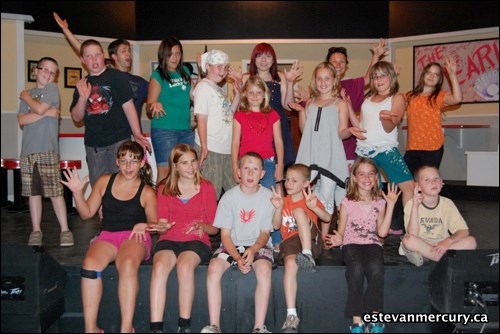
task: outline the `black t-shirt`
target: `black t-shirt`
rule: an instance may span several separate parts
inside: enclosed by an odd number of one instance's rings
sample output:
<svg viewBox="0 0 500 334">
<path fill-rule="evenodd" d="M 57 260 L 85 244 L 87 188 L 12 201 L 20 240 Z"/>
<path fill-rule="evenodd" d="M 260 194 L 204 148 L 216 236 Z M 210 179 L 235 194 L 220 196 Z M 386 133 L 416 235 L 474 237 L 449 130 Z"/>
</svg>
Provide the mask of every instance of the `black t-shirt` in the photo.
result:
<svg viewBox="0 0 500 334">
<path fill-rule="evenodd" d="M 104 147 L 126 139 L 130 139 L 132 131 L 122 106 L 126 102 L 133 99 L 133 93 L 126 74 L 115 69 L 107 68 L 103 73 L 97 76 L 87 76 L 87 80 L 91 85 L 91 92 L 85 108 L 84 119 L 85 128 L 84 141 L 84 145 L 92 147 Z M 75 89 L 70 111 L 75 106 L 79 98 L 79 94 L 77 89 Z"/>
</svg>

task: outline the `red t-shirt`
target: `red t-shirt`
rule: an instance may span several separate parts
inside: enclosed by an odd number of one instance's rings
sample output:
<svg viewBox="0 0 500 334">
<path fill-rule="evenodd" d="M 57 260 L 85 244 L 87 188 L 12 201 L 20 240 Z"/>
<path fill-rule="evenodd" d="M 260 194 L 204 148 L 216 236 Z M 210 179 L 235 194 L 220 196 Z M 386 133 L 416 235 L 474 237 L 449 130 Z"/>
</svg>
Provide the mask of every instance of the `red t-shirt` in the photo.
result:
<svg viewBox="0 0 500 334">
<path fill-rule="evenodd" d="M 256 152 L 264 159 L 275 157 L 274 143 L 273 126 L 280 118 L 279 114 L 273 109 L 268 113 L 245 111 L 239 110 L 234 116 L 234 120 L 240 124 L 241 128 L 241 133 L 239 154 L 238 158 L 241 158 L 246 152 Z"/>
</svg>

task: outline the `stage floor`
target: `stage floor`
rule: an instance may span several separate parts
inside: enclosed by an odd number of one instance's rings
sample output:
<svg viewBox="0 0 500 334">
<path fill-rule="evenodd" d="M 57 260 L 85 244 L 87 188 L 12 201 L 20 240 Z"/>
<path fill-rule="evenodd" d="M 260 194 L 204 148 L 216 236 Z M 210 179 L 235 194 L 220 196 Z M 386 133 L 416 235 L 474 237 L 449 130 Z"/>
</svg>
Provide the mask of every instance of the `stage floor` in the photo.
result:
<svg viewBox="0 0 500 334">
<path fill-rule="evenodd" d="M 77 215 L 68 215 L 68 224 L 74 235 L 75 243 L 74 247 L 59 247 L 59 240 L 60 229 L 50 201 L 44 199 L 42 224 L 43 238 L 43 249 L 47 251 L 62 265 L 79 265 L 82 261 L 90 240 L 95 236 L 99 229 L 99 219 L 95 218 L 84 221 Z M 469 226 L 471 234 L 476 238 L 479 249 L 499 249 L 499 202 L 455 200 L 455 203 Z M 31 228 L 30 216 L 28 211 L 22 212 L 10 212 L 5 206 L 1 210 L 1 244 L 27 244 Z M 385 240 L 384 251 L 386 265 L 399 265 L 408 263 L 406 258 L 398 255 L 397 251 L 400 240 L 400 236 L 388 236 Z M 339 248 L 324 252 L 317 265 L 342 265 Z M 157 240 L 155 235 L 152 240 Z"/>
</svg>

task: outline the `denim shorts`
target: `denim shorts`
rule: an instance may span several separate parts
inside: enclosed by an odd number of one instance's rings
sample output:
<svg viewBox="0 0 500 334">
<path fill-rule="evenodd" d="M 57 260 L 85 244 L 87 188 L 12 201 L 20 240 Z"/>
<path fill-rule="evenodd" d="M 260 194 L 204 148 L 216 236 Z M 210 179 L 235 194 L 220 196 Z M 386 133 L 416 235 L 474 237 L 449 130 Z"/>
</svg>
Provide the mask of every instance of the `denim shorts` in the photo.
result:
<svg viewBox="0 0 500 334">
<path fill-rule="evenodd" d="M 393 182 L 397 184 L 412 180 L 414 179 L 408 168 L 405 162 L 398 149 L 396 147 L 386 151 L 378 154 L 372 158 L 373 161 L 379 170 L 382 169 L 390 182 Z M 380 178 L 380 172 L 379 175 Z"/>
<path fill-rule="evenodd" d="M 275 172 L 276 166 L 274 157 L 272 158 L 263 159 L 264 163 L 264 167 L 265 173 L 264 177 L 261 179 L 260 184 L 269 189 L 271 189 L 272 186 L 276 187 Z"/>
<path fill-rule="evenodd" d="M 151 131 L 151 139 L 153 147 L 156 162 L 157 166 L 162 167 L 166 167 L 169 165 L 169 161 L 170 153 L 174 146 L 181 143 L 187 144 L 194 147 L 194 132 L 192 129 L 184 130 L 166 130 L 162 129 L 152 128 Z"/>
</svg>

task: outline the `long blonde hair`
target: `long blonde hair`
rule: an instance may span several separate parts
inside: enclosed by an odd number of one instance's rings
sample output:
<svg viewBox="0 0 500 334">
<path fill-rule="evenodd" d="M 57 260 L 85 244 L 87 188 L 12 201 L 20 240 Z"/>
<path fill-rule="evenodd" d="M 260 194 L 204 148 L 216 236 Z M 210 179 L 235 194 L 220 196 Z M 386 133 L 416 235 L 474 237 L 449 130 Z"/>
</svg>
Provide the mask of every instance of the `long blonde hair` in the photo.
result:
<svg viewBox="0 0 500 334">
<path fill-rule="evenodd" d="M 361 164 L 367 164 L 373 167 L 374 170 L 378 176 L 378 172 L 377 168 L 374 162 L 370 158 L 362 157 L 358 157 L 355 161 L 353 165 L 350 177 L 348 183 L 348 187 L 346 197 L 347 198 L 352 201 L 358 201 L 362 200 L 360 194 L 357 183 L 355 181 L 353 176 L 356 174 Z M 370 195 L 372 200 L 380 199 L 382 197 L 380 189 L 378 183 L 378 177 L 376 182 L 374 186 L 371 190 L 371 194 Z"/>
<path fill-rule="evenodd" d="M 319 96 L 319 92 L 316 85 L 316 80 L 317 72 L 321 69 L 327 69 L 331 72 L 333 76 L 334 82 L 332 89 L 332 97 L 336 97 L 340 96 L 341 87 L 340 84 L 340 78 L 341 77 L 337 76 L 335 68 L 330 63 L 325 61 L 317 65 L 313 72 L 311 80 L 310 87 L 312 92 L 312 96 L 315 97 Z"/>
<path fill-rule="evenodd" d="M 193 153 L 197 161 L 198 157 L 196 150 L 188 144 L 177 144 L 171 151 L 169 160 L 169 164 L 170 168 L 167 177 L 159 183 L 164 185 L 162 193 L 163 195 L 178 196 L 182 195 L 179 189 L 178 184 L 179 178 L 179 174 L 177 170 L 174 166 L 184 154 L 189 153 Z M 195 174 L 194 184 L 197 188 L 202 181 L 201 173 L 200 173 L 199 167 Z"/>
</svg>

